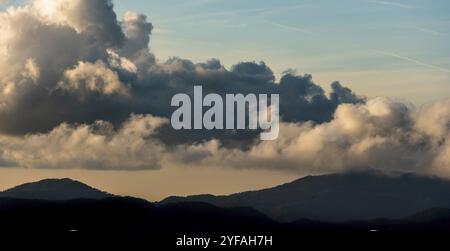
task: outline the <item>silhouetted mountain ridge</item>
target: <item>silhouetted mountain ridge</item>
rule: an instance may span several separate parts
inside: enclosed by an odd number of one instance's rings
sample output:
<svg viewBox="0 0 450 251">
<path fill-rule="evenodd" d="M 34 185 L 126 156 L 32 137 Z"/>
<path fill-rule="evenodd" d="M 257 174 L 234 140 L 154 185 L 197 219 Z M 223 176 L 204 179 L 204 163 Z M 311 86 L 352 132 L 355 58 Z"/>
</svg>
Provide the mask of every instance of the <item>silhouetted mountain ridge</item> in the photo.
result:
<svg viewBox="0 0 450 251">
<path fill-rule="evenodd" d="M 223 207 L 206 202 L 166 200 L 162 203 L 153 203 L 139 198 L 114 196 L 69 179 L 56 180 L 52 179 L 21 185 L 3 192 L 9 196 L 0 198 L 0 235 L 4 239 L 12 240 L 17 237 L 20 241 L 33 238 L 40 240 L 48 238 L 63 243 L 96 243 L 102 247 L 122 245 L 128 249 L 134 245 L 140 248 L 144 245 L 154 247 L 175 247 L 175 240 L 183 235 L 194 237 L 211 237 L 219 243 L 223 235 L 268 235 L 273 236 L 275 247 L 290 247 L 300 242 L 304 245 L 336 246 L 337 243 L 351 244 L 378 243 L 382 246 L 387 240 L 391 246 L 393 240 L 402 247 L 413 240 L 423 240 L 428 243 L 428 239 L 440 236 L 447 236 L 450 231 L 450 209 L 443 207 L 428 208 L 414 213 L 400 219 L 379 219 L 357 220 L 347 219 L 341 222 L 336 222 L 300 217 L 289 223 L 278 222 L 268 217 L 260 208 L 269 209 L 278 203 L 282 206 L 293 205 L 292 210 L 296 208 L 298 201 L 286 202 L 295 199 L 297 194 L 303 199 L 308 198 L 302 204 L 306 209 L 302 213 L 315 208 L 308 208 L 306 203 L 310 202 L 314 205 L 328 206 L 328 208 L 316 208 L 320 213 L 336 211 L 343 212 L 342 204 L 337 203 L 331 204 L 314 202 L 314 198 L 320 200 L 348 192 L 349 187 L 361 189 L 341 203 L 349 203 L 358 209 L 364 208 L 352 199 L 363 198 L 363 202 L 376 197 L 381 197 L 375 202 L 380 203 L 390 189 L 400 189 L 389 201 L 401 194 L 406 196 L 404 201 L 426 199 L 422 205 L 437 204 L 428 202 L 441 201 L 447 195 L 446 191 L 433 197 L 425 197 L 432 193 L 448 187 L 448 182 L 440 179 L 410 175 L 391 177 L 372 174 L 352 174 L 312 176 L 272 188 L 256 191 L 236 194 L 235 202 L 249 198 L 256 202 L 255 206 L 229 206 Z M 421 189 L 425 189 L 412 199 L 404 191 L 412 184 L 416 185 L 422 183 Z M 229 196 L 200 195 L 191 197 L 217 203 L 217 198 L 225 199 Z M 59 196 L 66 188 L 70 196 Z M 374 187 L 381 188 L 379 193 L 372 194 Z M 56 195 L 50 192 L 53 188 L 59 190 Z M 378 207 L 389 207 L 389 204 L 377 204 Z M 13 195 L 33 198 L 13 198 Z M 312 193 L 311 198 L 305 197 L 305 193 Z M 286 198 L 275 198 L 287 193 Z M 267 198 L 267 204 L 262 203 Z M 219 247 L 217 243 L 212 246 Z"/>
<path fill-rule="evenodd" d="M 447 224 L 450 230 L 450 209 L 448 208 L 431 208 L 419 212 L 410 216 L 405 219 L 412 222 L 438 222 L 442 223 L 446 222 L 449 224 Z"/>
<path fill-rule="evenodd" d="M 223 208 L 200 202 L 185 202 L 162 204 L 158 205 L 144 200 L 130 197 L 109 197 L 102 199 L 44 200 L 34 200 L 7 198 L 0 198 L 0 236 L 5 240 L 17 239 L 19 244 L 24 240 L 38 240 L 47 239 L 56 242 L 75 244 L 109 246 L 116 248 L 121 245 L 126 249 L 137 249 L 143 246 L 167 248 L 176 246 L 176 239 L 182 237 L 211 237 L 217 242 L 211 244 L 213 248 L 218 248 L 223 235 L 236 235 L 243 236 L 264 235 L 273 236 L 274 247 L 289 249 L 301 242 L 302 245 L 327 246 L 350 245 L 359 246 L 369 243 L 382 246 L 389 243 L 391 247 L 394 242 L 403 247 L 407 243 L 418 240 L 428 243 L 430 239 L 448 235 L 450 228 L 449 222 L 450 216 L 450 209 L 430 209 L 401 220 L 392 220 L 388 219 L 334 223 L 304 219 L 289 223 L 276 222 L 252 208 Z"/>
<path fill-rule="evenodd" d="M 0 197 L 5 197 L 26 199 L 45 200 L 69 200 L 82 198 L 87 199 L 100 199 L 112 196 L 111 194 L 96 189 L 78 181 L 67 178 L 62 179 L 46 179 L 35 182 L 26 183 L 6 190 L 0 193 Z"/>
<path fill-rule="evenodd" d="M 201 195 L 182 197 L 169 197 L 159 203 L 167 203 L 185 201 L 201 201 L 224 207 L 249 206 L 254 208 L 276 220 L 285 221 L 293 221 L 304 218 L 314 220 L 329 221 L 364 220 L 379 218 L 402 218 L 430 208 L 450 208 L 450 182 L 439 178 L 414 175 L 409 173 L 405 174 L 386 175 L 374 172 L 353 172 L 355 173 L 335 174 L 316 176 L 308 176 L 276 187 L 255 191 L 244 192 L 225 196 Z"/>
</svg>

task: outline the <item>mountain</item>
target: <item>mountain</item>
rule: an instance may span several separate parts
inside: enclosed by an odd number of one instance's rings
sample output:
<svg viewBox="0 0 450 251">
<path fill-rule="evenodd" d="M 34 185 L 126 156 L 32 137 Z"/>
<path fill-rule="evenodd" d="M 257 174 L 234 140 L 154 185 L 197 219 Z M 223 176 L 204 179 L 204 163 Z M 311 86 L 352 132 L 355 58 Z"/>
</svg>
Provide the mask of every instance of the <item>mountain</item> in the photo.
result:
<svg viewBox="0 0 450 251">
<path fill-rule="evenodd" d="M 0 233 L 3 245 L 6 240 L 14 240 L 16 245 L 25 241 L 35 244 L 45 240 L 53 245 L 59 242 L 63 245 L 80 245 L 79 250 L 87 246 L 98 245 L 103 248 L 112 246 L 113 250 L 118 249 L 118 245 L 124 245 L 120 250 L 137 250 L 145 246 L 151 249 L 167 249 L 167 247 L 176 247 L 176 240 L 182 236 L 215 238 L 216 244 L 208 243 L 217 247 L 221 241 L 221 235 L 269 235 L 274 234 L 278 231 L 280 223 L 275 222 L 252 208 L 222 208 L 204 203 L 189 202 L 164 205 L 159 205 L 140 199 L 129 197 L 109 197 L 102 199 L 51 200 L 31 200 L 8 198 L 0 198 Z"/>
<path fill-rule="evenodd" d="M 139 249 L 143 246 L 156 249 L 181 248 L 176 244 L 178 238 L 211 238 L 208 249 L 220 249 L 250 248 L 241 240 L 251 236 L 266 236 L 273 239 L 273 248 L 287 250 L 300 246 L 312 246 L 321 248 L 352 247 L 360 249 L 369 242 L 371 248 L 383 249 L 388 243 L 390 247 L 410 245 L 414 246 L 419 241 L 428 245 L 438 240 L 447 240 L 449 229 L 450 209 L 430 209 L 400 220 L 384 220 L 354 221 L 335 223 L 307 220 L 299 220 L 292 223 L 281 223 L 274 221 L 252 208 L 222 208 L 202 202 L 185 202 L 162 204 L 158 205 L 141 199 L 126 197 L 109 197 L 102 199 L 48 200 L 32 200 L 8 198 L 0 198 L 0 234 L 3 246 L 9 240 L 15 246 L 29 243 L 35 248 L 37 244 L 44 242 L 46 246 L 54 245 L 59 248 L 69 243 L 73 249 L 80 249 L 87 246 L 92 247 L 132 250 Z M 206 247 L 197 245 L 197 251 Z M 266 249 L 272 246 L 255 246 Z M 223 242 L 227 246 L 220 246 Z"/>
<path fill-rule="evenodd" d="M 154 203 L 141 199 L 129 197 L 112 196 L 79 182 L 67 179 L 57 180 L 52 179 L 21 185 L 3 192 L 0 201 L 0 234 L 3 244 L 9 240 L 16 246 L 20 244 L 32 244 L 35 249 L 37 243 L 50 243 L 59 247 L 69 244 L 82 248 L 88 246 L 110 247 L 131 250 L 140 248 L 144 245 L 150 248 L 177 248 L 177 239 L 211 238 L 208 249 L 241 247 L 243 238 L 251 236 L 266 236 L 273 239 L 273 247 L 279 249 L 290 249 L 299 245 L 324 248 L 353 247 L 360 248 L 370 242 L 370 247 L 383 248 L 389 243 L 390 247 L 410 245 L 416 247 L 417 241 L 428 245 L 440 240 L 446 241 L 450 228 L 450 207 L 432 208 L 417 212 L 400 219 L 347 220 L 340 222 L 330 222 L 299 217 L 293 222 L 278 222 L 274 220 L 252 207 L 221 207 L 204 202 L 185 201 L 181 198 L 172 198 L 160 203 Z M 291 205 L 296 206 L 299 200 L 296 196 L 309 199 L 302 204 L 304 213 L 315 208 L 320 213 L 337 211 L 347 215 L 375 205 L 379 208 L 385 208 L 383 212 L 391 212 L 390 204 L 376 204 L 377 203 L 391 203 L 401 195 L 405 196 L 396 206 L 403 210 L 407 206 L 417 207 L 414 203 L 424 206 L 440 203 L 444 204 L 448 191 L 448 182 L 438 179 L 407 175 L 392 177 L 367 174 L 349 174 L 308 177 L 270 189 L 220 197 L 210 196 L 195 196 L 188 199 L 197 200 L 203 199 L 218 204 L 218 200 L 238 196 L 234 201 L 249 199 L 259 203 L 255 207 L 260 207 L 265 202 L 270 205 L 286 206 L 286 202 L 290 199 Z M 326 198 L 332 200 L 329 204 L 319 201 Z M 282 198 L 283 194 L 288 194 L 290 198 Z M 409 203 L 402 207 L 398 206 L 405 202 Z M 349 192 L 349 188 L 360 190 Z M 306 197 L 306 193 L 311 193 L 310 198 Z M 314 207 L 308 207 L 308 203 L 312 203 Z M 197 246 L 198 250 L 206 246 Z M 344 208 L 344 203 L 351 203 Z M 420 186 L 416 189 L 410 185 Z M 373 204 L 360 205 L 365 202 Z M 220 246 L 223 242 L 228 246 Z"/>
<path fill-rule="evenodd" d="M 409 222 L 413 222 L 417 224 L 427 224 L 431 226 L 431 224 L 434 228 L 438 225 L 447 229 L 448 230 L 450 230 L 450 209 L 446 208 L 432 208 L 430 209 L 424 210 L 406 218 L 405 220 Z"/>
<path fill-rule="evenodd" d="M 385 175 L 373 172 L 354 172 L 356 173 L 335 174 L 316 176 L 308 176 L 286 184 L 263 190 L 239 193 L 226 196 L 199 195 L 184 197 L 169 197 L 159 203 L 164 204 L 185 201 L 197 201 L 210 203 L 222 207 L 234 207 L 239 206 L 252 207 L 276 220 L 283 221 L 294 221 L 300 219 L 306 219 L 324 221 L 334 221 L 365 220 L 377 218 L 388 218 L 392 219 L 405 217 L 430 208 L 450 208 L 450 182 L 445 180 L 434 177 L 419 176 L 412 174 Z"/>
<path fill-rule="evenodd" d="M 20 185 L 6 190 L 0 193 L 0 197 L 18 198 L 25 199 L 48 200 L 68 200 L 81 198 L 88 199 L 100 199 L 112 196 L 111 194 L 98 190 L 78 181 L 77 181 L 66 178 L 64 179 L 46 179 L 39 181 Z"/>
</svg>

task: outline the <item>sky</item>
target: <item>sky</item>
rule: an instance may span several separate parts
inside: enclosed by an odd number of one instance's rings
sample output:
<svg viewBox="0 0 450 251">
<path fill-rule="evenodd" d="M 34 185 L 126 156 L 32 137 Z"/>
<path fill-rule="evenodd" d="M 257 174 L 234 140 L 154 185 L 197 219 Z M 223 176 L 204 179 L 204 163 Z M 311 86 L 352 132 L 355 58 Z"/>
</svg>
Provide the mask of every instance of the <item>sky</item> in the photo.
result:
<svg viewBox="0 0 450 251">
<path fill-rule="evenodd" d="M 333 81 L 338 80 L 359 93 L 363 93 L 369 97 L 388 96 L 409 101 L 417 105 L 427 103 L 436 99 L 445 98 L 450 91 L 450 52 L 448 44 L 450 37 L 450 2 L 443 0 L 380 1 L 376 0 L 354 0 L 332 1 L 289 0 L 271 1 L 250 0 L 246 1 L 232 0 L 154 0 L 150 1 L 136 0 L 123 1 L 115 0 L 115 9 L 120 19 L 126 11 L 135 11 L 147 15 L 154 28 L 150 47 L 160 61 L 175 56 L 191 59 L 195 62 L 203 62 L 211 58 L 219 58 L 227 68 L 239 61 L 265 61 L 279 78 L 285 70 L 294 69 L 301 73 L 312 74 L 316 82 L 325 88 Z M 5 0 L 3 6 L 21 4 L 23 0 Z"/>
<path fill-rule="evenodd" d="M 0 126 L 0 190 L 22 183 L 47 178 L 73 178 L 112 193 L 158 200 L 167 196 L 205 193 L 225 194 L 274 186 L 306 175 L 340 172 L 363 169 L 377 169 L 385 171 L 408 171 L 450 178 L 450 53 L 448 42 L 450 35 L 450 1 L 382 1 L 376 0 L 308 1 L 166 0 L 145 1 L 141 0 L 115 1 L 113 10 L 106 1 L 75 0 L 0 1 Z M 227 89 L 238 92 L 267 90 L 280 92 L 280 112 L 282 116 L 279 139 L 272 142 L 247 141 L 248 135 L 230 143 L 228 134 L 172 132 L 166 128 L 170 114 L 168 97 L 177 92 L 189 91 L 196 82 L 203 82 L 212 90 L 220 93 Z M 10 6 L 18 6 L 29 3 L 29 8 L 4 11 Z M 207 61 L 214 58 L 221 61 Z"/>
<path fill-rule="evenodd" d="M 299 72 L 312 74 L 316 82 L 326 87 L 332 81 L 339 80 L 357 92 L 370 96 L 389 96 L 407 100 L 417 104 L 421 104 L 445 97 L 450 91 L 450 52 L 448 42 L 450 38 L 450 2 L 443 0 L 384 1 L 370 0 L 319 1 L 297 0 L 263 1 L 258 0 L 240 1 L 236 0 L 150 1 L 115 1 L 116 8 L 120 17 L 127 9 L 146 13 L 155 28 L 150 46 L 158 58 L 163 59 L 173 56 L 188 58 L 198 62 L 214 57 L 220 58 L 227 67 L 239 61 L 265 61 L 279 77 L 286 69 L 295 69 Z"/>
</svg>

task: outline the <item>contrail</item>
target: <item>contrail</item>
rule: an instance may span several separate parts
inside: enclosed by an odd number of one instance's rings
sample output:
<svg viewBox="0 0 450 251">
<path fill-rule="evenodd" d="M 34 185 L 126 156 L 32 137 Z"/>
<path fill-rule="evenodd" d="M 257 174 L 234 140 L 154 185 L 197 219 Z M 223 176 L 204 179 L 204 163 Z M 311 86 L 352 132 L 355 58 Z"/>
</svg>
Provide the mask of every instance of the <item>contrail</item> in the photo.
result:
<svg viewBox="0 0 450 251">
<path fill-rule="evenodd" d="M 184 21 L 190 21 L 205 18 L 211 17 L 222 16 L 242 14 L 249 14 L 254 13 L 258 15 L 269 15 L 284 11 L 291 11 L 295 9 L 302 8 L 304 5 L 299 5 L 283 6 L 278 7 L 272 8 L 274 7 L 268 7 L 248 9 L 243 9 L 231 10 L 215 12 L 201 13 L 190 15 L 182 16 L 159 21 L 161 22 Z"/>
<path fill-rule="evenodd" d="M 424 28 L 418 28 L 421 32 L 429 34 L 438 36 L 442 35 L 446 36 L 444 35 L 449 35 L 438 31 L 433 30 Z"/>
<path fill-rule="evenodd" d="M 399 3 L 395 2 L 385 1 L 374 0 L 370 0 L 369 3 L 373 3 L 383 5 L 387 5 L 401 8 L 408 9 L 412 9 L 416 8 L 415 6 Z"/>
<path fill-rule="evenodd" d="M 260 13 L 258 13 L 258 15 L 263 16 L 271 15 L 280 13 L 281 12 L 289 11 L 293 11 L 297 9 L 304 8 L 304 5 L 300 4 L 296 5 L 286 6 L 282 6 L 270 9 L 271 10 L 264 11 Z"/>
<path fill-rule="evenodd" d="M 267 20 L 263 20 L 264 23 L 267 23 L 271 25 L 279 27 L 285 29 L 302 33 L 310 35 L 317 35 L 317 34 L 310 31 L 293 26 L 281 24 L 279 23 Z"/>
<path fill-rule="evenodd" d="M 213 17 L 226 15 L 230 15 L 243 14 L 257 12 L 255 13 L 261 12 L 268 11 L 271 9 L 269 8 L 256 8 L 254 9 L 250 9 L 234 10 L 226 11 L 214 12 L 202 13 L 184 16 L 162 20 L 159 22 L 163 22 L 184 21 L 190 21 L 209 17 Z"/>
<path fill-rule="evenodd" d="M 425 63 L 415 59 L 408 57 L 404 56 L 389 52 L 373 49 L 373 51 L 377 52 L 377 53 L 393 57 L 417 64 L 418 65 L 424 66 L 430 68 L 444 72 L 450 73 L 450 69 L 447 69 L 436 65 Z"/>
</svg>

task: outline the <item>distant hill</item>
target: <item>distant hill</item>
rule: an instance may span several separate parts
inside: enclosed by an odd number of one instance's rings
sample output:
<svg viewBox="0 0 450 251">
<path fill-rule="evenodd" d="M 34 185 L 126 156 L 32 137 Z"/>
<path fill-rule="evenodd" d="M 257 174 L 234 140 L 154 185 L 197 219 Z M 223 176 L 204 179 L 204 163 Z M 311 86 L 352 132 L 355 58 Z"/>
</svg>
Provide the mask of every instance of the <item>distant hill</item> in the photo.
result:
<svg viewBox="0 0 450 251">
<path fill-rule="evenodd" d="M 315 176 L 308 176 L 286 184 L 263 190 L 239 193 L 226 196 L 200 195 L 184 197 L 169 197 L 159 203 L 164 204 L 185 201 L 196 201 L 205 202 L 224 207 L 232 207 L 241 206 L 254 208 L 276 220 L 285 221 L 294 221 L 300 219 L 305 219 L 325 221 L 367 220 L 377 218 L 402 218 L 430 208 L 450 208 L 450 181 L 431 177 L 426 177 L 409 174 L 400 174 L 393 176 L 388 176 L 372 172 L 352 173 Z"/>
<path fill-rule="evenodd" d="M 67 178 L 63 179 L 46 179 L 39 181 L 20 185 L 6 190 L 0 193 L 0 197 L 18 198 L 23 199 L 50 200 L 68 200 L 81 198 L 88 199 L 100 199 L 112 196 L 111 194 L 99 190 L 91 187 L 83 183 L 70 179 Z"/>
</svg>

